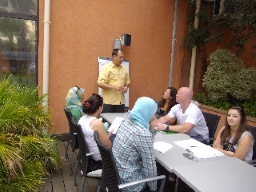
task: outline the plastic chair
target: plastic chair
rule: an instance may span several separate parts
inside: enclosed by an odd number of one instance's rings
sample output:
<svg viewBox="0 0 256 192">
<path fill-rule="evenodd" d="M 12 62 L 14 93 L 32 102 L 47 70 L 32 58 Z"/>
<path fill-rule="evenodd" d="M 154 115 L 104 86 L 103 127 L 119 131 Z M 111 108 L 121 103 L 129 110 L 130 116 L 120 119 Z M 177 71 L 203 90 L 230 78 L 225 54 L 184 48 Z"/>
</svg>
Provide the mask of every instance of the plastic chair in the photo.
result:
<svg viewBox="0 0 256 192">
<path fill-rule="evenodd" d="M 208 126 L 209 134 L 209 138 L 203 139 L 198 140 L 201 141 L 208 141 L 208 145 L 212 145 L 213 144 L 213 140 L 215 140 L 214 135 L 218 125 L 220 118 L 220 116 L 204 112 L 202 112 L 206 122 L 207 128 Z"/>
<path fill-rule="evenodd" d="M 102 159 L 103 168 L 102 169 L 102 177 L 100 181 L 100 184 L 97 191 L 98 192 L 99 192 L 101 188 L 105 192 L 118 192 L 123 188 L 130 186 L 135 185 L 142 182 L 147 182 L 155 180 L 161 180 L 161 184 L 160 187 L 159 192 L 162 192 L 165 181 L 165 175 L 161 175 L 161 176 L 147 178 L 122 184 L 120 183 L 120 179 L 119 175 L 114 158 L 112 151 L 113 150 L 106 146 L 100 141 L 99 136 L 97 131 L 95 131 L 94 134 L 94 138 L 98 146 Z"/>
<path fill-rule="evenodd" d="M 66 145 L 65 152 L 65 159 L 67 159 L 67 154 L 69 145 L 71 146 L 72 154 L 70 159 L 69 160 L 70 169 L 69 170 L 69 174 L 71 177 L 72 173 L 72 162 L 75 151 L 75 150 L 79 148 L 78 140 L 77 138 L 77 134 L 75 128 L 73 127 L 72 120 L 73 115 L 71 114 L 70 110 L 66 107 L 64 107 L 64 110 L 69 123 L 69 138 Z"/>
<path fill-rule="evenodd" d="M 84 187 L 84 183 L 86 179 L 86 177 L 89 177 L 87 174 L 90 172 L 100 169 L 102 169 L 102 164 L 96 162 L 89 157 L 90 156 L 96 153 L 90 152 L 89 151 L 87 145 L 82 129 L 80 125 L 76 123 L 76 121 L 75 117 L 72 117 L 72 123 L 75 128 L 77 132 L 78 141 L 79 145 L 79 152 L 76 163 L 75 167 L 74 176 L 74 185 L 77 186 L 76 180 L 77 168 L 79 163 L 81 166 L 82 176 L 83 176 L 80 189 L 79 191 L 82 192 Z M 97 176 L 90 176 L 95 178 L 95 177 L 99 178 Z M 89 185 L 87 181 L 88 187 Z"/>
</svg>

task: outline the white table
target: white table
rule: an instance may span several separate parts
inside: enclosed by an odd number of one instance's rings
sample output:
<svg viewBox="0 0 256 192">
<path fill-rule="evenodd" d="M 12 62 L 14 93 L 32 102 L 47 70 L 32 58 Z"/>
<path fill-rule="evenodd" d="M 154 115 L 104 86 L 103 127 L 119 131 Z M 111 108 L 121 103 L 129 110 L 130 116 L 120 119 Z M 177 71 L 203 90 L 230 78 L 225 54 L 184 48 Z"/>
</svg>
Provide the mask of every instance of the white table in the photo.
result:
<svg viewBox="0 0 256 192">
<path fill-rule="evenodd" d="M 126 119 L 128 115 L 127 111 L 126 113 L 101 113 L 101 117 L 103 118 L 111 124 L 112 124 L 112 123 L 116 117 L 121 117 L 125 119 Z"/>
<path fill-rule="evenodd" d="M 180 133 L 172 134 L 166 134 L 159 131 L 155 137 L 154 141 L 164 141 L 174 146 L 173 148 L 164 153 L 161 153 L 155 150 L 155 156 L 157 161 L 167 170 L 171 173 L 175 174 L 194 190 L 197 192 L 225 192 L 229 191 L 236 192 L 249 192 L 256 191 L 256 168 L 236 158 L 232 158 L 225 155 L 223 156 L 196 160 L 190 160 L 182 155 L 183 153 L 187 153 L 187 151 L 181 147 L 175 144 L 174 141 L 186 140 L 190 138 L 188 135 Z M 115 117 L 120 117 L 127 118 L 128 113 L 103 113 L 100 115 L 110 123 L 114 121 Z"/>
<path fill-rule="evenodd" d="M 251 192 L 256 191 L 256 168 L 248 164 L 247 163 L 236 158 L 226 157 L 228 158 L 220 158 L 213 161 L 207 161 L 196 164 L 190 165 L 192 164 L 184 165 L 179 167 L 175 167 L 173 170 L 174 173 L 196 192 L 226 192 L 230 191 L 235 192 Z"/>
<path fill-rule="evenodd" d="M 167 133 L 158 132 L 156 136 L 155 137 L 154 141 L 164 141 L 172 145 L 173 147 L 165 153 L 161 153 L 157 151 L 155 151 L 155 157 L 158 163 L 159 163 L 167 170 L 171 173 L 172 173 L 174 168 L 186 165 L 190 165 L 201 164 L 201 162 L 214 161 L 217 159 L 228 158 L 227 156 L 223 156 L 210 158 L 202 159 L 197 159 L 191 160 L 183 156 L 184 153 L 188 153 L 185 149 L 175 144 L 174 141 L 178 141 L 190 139 L 192 138 L 186 134 L 181 133 L 165 134 Z"/>
</svg>

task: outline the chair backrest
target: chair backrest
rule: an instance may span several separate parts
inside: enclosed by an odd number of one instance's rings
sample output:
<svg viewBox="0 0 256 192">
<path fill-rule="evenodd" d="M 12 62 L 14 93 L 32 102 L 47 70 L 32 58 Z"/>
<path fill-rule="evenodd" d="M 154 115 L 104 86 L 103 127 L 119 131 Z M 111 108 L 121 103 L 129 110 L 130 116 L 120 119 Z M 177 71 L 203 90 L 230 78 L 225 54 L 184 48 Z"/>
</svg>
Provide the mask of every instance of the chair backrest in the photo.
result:
<svg viewBox="0 0 256 192">
<path fill-rule="evenodd" d="M 253 153 L 253 155 L 252 160 L 256 159 L 256 141 L 255 143 L 256 137 L 256 127 L 250 126 L 249 127 L 250 131 L 252 134 L 252 135 L 254 138 Z"/>
<path fill-rule="evenodd" d="M 71 123 L 73 124 L 73 127 L 75 127 L 77 133 L 77 137 L 79 145 L 79 152 L 78 157 L 80 161 L 81 165 L 81 168 L 84 174 L 87 175 L 88 172 L 94 171 L 102 168 L 101 164 L 97 163 L 90 158 L 87 154 L 91 153 L 90 152 L 87 145 L 84 134 L 82 130 L 81 125 L 80 125 L 76 123 L 76 119 L 73 115 Z"/>
<path fill-rule="evenodd" d="M 112 149 L 106 146 L 100 141 L 99 136 L 97 131 L 94 131 L 94 138 L 96 142 L 100 152 L 102 160 L 102 177 L 100 181 L 100 184 L 101 188 L 106 190 L 107 192 L 106 187 L 108 190 L 108 192 L 116 192 L 120 191 L 118 187 L 118 186 L 120 183 L 120 179 L 119 174 L 117 169 L 116 164 L 112 151 Z"/>
<path fill-rule="evenodd" d="M 81 168 L 83 172 L 83 173 L 88 174 L 86 173 L 90 171 L 88 171 L 89 157 L 85 154 L 89 152 L 85 139 L 82 129 L 80 125 L 76 123 L 76 120 L 74 116 L 73 116 L 71 120 L 71 122 L 75 128 L 76 129 L 77 137 L 79 145 L 79 154 L 78 156 L 81 163 Z"/>
<path fill-rule="evenodd" d="M 204 112 L 202 112 L 206 122 L 206 124 L 209 130 L 209 138 L 214 138 L 214 135 L 218 125 L 220 118 L 220 116 Z"/>
<path fill-rule="evenodd" d="M 77 140 L 76 130 L 72 122 L 72 118 L 74 117 L 75 118 L 67 107 L 64 107 L 64 109 L 66 116 L 68 120 L 69 126 L 69 141 L 73 152 L 74 150 L 79 148 L 78 139 Z"/>
</svg>

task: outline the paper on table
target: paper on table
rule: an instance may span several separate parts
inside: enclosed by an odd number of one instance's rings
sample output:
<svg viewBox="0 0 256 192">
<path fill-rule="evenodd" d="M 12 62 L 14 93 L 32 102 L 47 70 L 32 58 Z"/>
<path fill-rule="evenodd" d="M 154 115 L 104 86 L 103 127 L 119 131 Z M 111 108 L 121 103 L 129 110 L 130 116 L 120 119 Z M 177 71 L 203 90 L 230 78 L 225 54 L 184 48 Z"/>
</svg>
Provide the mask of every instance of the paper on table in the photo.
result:
<svg viewBox="0 0 256 192">
<path fill-rule="evenodd" d="M 158 141 L 154 143 L 154 149 L 162 153 L 164 153 L 173 147 L 173 146 L 168 143 L 162 141 Z"/>
<path fill-rule="evenodd" d="M 206 145 L 200 142 L 193 139 L 189 139 L 187 140 L 179 141 L 175 141 L 174 143 L 187 150 L 191 151 L 193 154 L 195 156 L 201 159 L 205 158 L 209 158 L 219 156 L 223 156 L 224 154 L 208 145 Z"/>
<path fill-rule="evenodd" d="M 111 132 L 113 129 L 113 132 L 111 133 L 116 134 L 117 131 L 121 124 L 124 120 L 124 118 L 120 117 L 116 117 L 111 125 L 108 130 L 108 132 Z"/>
</svg>

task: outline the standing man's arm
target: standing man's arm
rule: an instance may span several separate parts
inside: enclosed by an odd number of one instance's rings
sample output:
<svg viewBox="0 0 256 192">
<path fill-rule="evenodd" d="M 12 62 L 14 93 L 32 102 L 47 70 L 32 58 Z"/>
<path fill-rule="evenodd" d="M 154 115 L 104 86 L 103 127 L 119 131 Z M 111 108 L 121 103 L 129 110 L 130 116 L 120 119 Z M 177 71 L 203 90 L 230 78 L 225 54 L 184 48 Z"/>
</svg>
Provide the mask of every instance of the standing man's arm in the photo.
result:
<svg viewBox="0 0 256 192">
<path fill-rule="evenodd" d="M 130 83 L 130 78 L 128 73 L 126 70 L 125 80 L 125 84 L 122 90 L 122 93 L 127 93 Z"/>
<path fill-rule="evenodd" d="M 122 91 L 122 87 L 115 86 L 107 83 L 108 81 L 108 71 L 106 67 L 106 65 L 100 72 L 97 82 L 98 86 L 99 87 L 103 89 L 109 89 L 118 91 Z"/>
<path fill-rule="evenodd" d="M 102 82 L 98 82 L 98 86 L 103 89 L 110 89 L 118 91 L 121 91 L 122 89 L 121 85 L 120 87 L 119 87 L 112 85 Z"/>
</svg>

